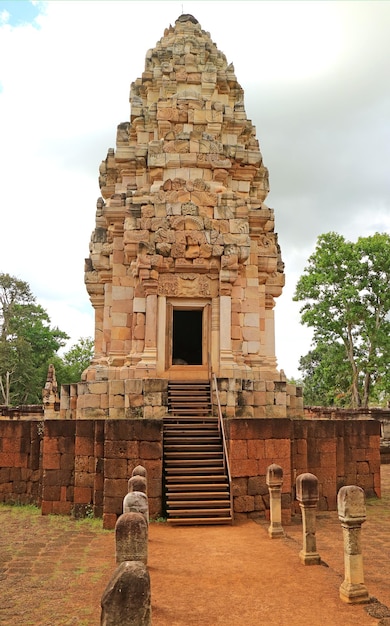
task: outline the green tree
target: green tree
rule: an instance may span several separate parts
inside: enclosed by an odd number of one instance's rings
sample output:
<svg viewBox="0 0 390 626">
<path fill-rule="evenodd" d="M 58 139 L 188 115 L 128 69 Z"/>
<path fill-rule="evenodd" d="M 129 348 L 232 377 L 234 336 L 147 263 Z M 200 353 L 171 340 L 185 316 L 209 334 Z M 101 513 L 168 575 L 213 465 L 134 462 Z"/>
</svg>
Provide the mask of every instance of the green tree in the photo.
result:
<svg viewBox="0 0 390 626">
<path fill-rule="evenodd" d="M 321 235 L 318 239 L 316 248 L 296 286 L 294 300 L 306 302 L 301 309 L 301 322 L 314 329 L 313 338 L 313 351 L 301 359 L 301 369 L 304 373 L 305 388 L 311 391 L 317 389 L 319 398 L 327 398 L 327 404 L 331 404 L 342 398 L 342 402 L 354 408 L 367 407 L 370 400 L 377 399 L 379 393 L 389 393 L 390 329 L 390 235 L 377 233 L 371 237 L 361 238 L 355 243 L 347 241 L 339 234 L 331 232 Z"/>
<path fill-rule="evenodd" d="M 65 340 L 69 338 L 65 332 L 50 326 L 50 319 L 46 311 L 38 304 L 27 283 L 7 274 L 0 273 L 0 397 L 2 402 L 12 405 L 30 403 L 40 403 L 42 399 L 42 389 L 45 383 L 48 366 L 59 348 L 65 345 Z"/>
<path fill-rule="evenodd" d="M 305 404 L 313 406 L 349 406 L 351 402 L 351 394 L 350 396 L 351 382 L 350 369 L 346 359 L 344 347 L 341 343 L 336 342 L 328 344 L 319 343 L 307 354 L 300 358 L 299 370 L 302 372 Z"/>
<path fill-rule="evenodd" d="M 93 358 L 94 350 L 94 340 L 90 337 L 80 337 L 77 343 L 73 345 L 70 349 L 63 354 L 63 356 L 57 355 L 53 361 L 55 367 L 57 380 L 59 385 L 64 384 L 76 383 L 80 381 L 82 372 L 87 368 Z"/>
</svg>

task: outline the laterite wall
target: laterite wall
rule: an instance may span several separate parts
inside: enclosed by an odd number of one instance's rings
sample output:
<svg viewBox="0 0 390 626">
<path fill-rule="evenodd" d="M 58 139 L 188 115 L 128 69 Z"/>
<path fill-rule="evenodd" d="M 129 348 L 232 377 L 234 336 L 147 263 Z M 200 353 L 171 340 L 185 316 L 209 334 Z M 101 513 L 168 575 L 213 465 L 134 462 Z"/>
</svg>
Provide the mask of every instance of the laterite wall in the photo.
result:
<svg viewBox="0 0 390 626">
<path fill-rule="evenodd" d="M 102 515 L 105 528 L 113 528 L 118 515 L 122 512 L 122 503 L 133 468 L 140 463 L 148 470 L 148 492 L 151 517 L 163 514 L 162 481 L 162 420 L 154 419 L 82 420 L 55 420 L 27 421 L 0 420 L 0 501 L 9 502 L 35 503 L 41 506 L 43 514 Z M 354 484 L 363 487 L 367 495 L 380 495 L 380 423 L 374 420 L 280 419 L 226 419 L 226 428 L 233 485 L 235 519 L 265 517 L 269 514 L 269 496 L 265 480 L 267 467 L 274 462 L 283 468 L 282 510 L 284 523 L 288 523 L 297 507 L 294 502 L 296 475 L 309 471 L 318 476 L 320 493 L 319 510 L 335 510 L 337 490 L 343 485 Z"/>
<path fill-rule="evenodd" d="M 282 492 L 282 514 L 284 523 L 288 523 L 292 512 L 298 509 L 294 503 L 296 478 L 300 473 L 311 472 L 318 477 L 320 497 L 319 510 L 335 510 L 337 493 L 341 486 L 351 484 L 361 486 L 368 496 L 380 496 L 380 424 L 374 420 L 338 421 L 323 420 L 257 419 L 233 419 L 226 422 L 233 487 L 235 518 L 246 517 L 267 517 L 269 505 L 268 490 L 266 484 L 266 468 L 273 462 L 283 467 L 284 477 Z"/>
<path fill-rule="evenodd" d="M 15 502 L 25 504 L 39 503 L 40 499 L 42 482 L 41 478 L 42 474 L 40 449 L 41 445 L 42 423 L 35 421 L 10 421 L 5 419 L 0 421 L 0 502 Z"/>
<path fill-rule="evenodd" d="M 122 501 L 127 492 L 127 483 L 135 466 L 141 464 L 148 470 L 148 491 L 150 516 L 159 516 L 162 510 L 162 422 L 158 420 L 48 420 L 44 422 L 30 421 L 1 421 L 0 422 L 0 502 L 34 503 L 42 507 L 42 514 L 72 514 L 76 516 L 84 516 L 92 513 L 97 517 L 103 516 L 105 528 L 113 528 L 118 515 L 122 513 Z"/>
</svg>

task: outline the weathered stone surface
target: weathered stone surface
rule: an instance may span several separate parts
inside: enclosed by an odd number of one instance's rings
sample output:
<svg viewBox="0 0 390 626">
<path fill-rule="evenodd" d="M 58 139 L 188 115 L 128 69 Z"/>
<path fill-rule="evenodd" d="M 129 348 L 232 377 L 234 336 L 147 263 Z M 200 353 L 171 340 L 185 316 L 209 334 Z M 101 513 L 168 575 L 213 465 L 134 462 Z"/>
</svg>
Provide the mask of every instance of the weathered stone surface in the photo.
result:
<svg viewBox="0 0 390 626">
<path fill-rule="evenodd" d="M 128 561 L 124 561 L 117 568 L 114 573 L 103 594 L 101 601 L 102 610 L 101 615 L 101 626 L 151 626 L 151 602 L 150 579 L 146 566 L 142 562 Z"/>
<path fill-rule="evenodd" d="M 270 502 L 270 525 L 268 529 L 268 533 L 271 538 L 283 537 L 284 533 L 281 522 L 282 521 L 281 512 L 281 491 L 283 483 L 283 468 L 274 463 L 267 467 L 266 478 L 266 482 L 269 490 Z"/>
<path fill-rule="evenodd" d="M 316 513 L 319 497 L 318 480 L 316 476 L 310 473 L 303 473 L 297 477 L 296 486 L 297 500 L 298 500 L 302 515 L 303 546 L 299 555 L 301 562 L 305 565 L 318 565 L 322 562 L 316 547 Z"/>
<path fill-rule="evenodd" d="M 146 476 L 138 475 L 136 474 L 131 477 L 128 482 L 128 492 L 138 491 L 147 494 L 147 481 L 145 477 Z"/>
<path fill-rule="evenodd" d="M 147 496 L 144 492 L 136 491 L 132 491 L 127 494 L 124 498 L 123 503 L 123 513 L 132 512 L 136 512 L 141 513 L 144 517 L 147 523 L 149 523 L 149 513 L 148 500 Z"/>
<path fill-rule="evenodd" d="M 366 520 L 366 515 L 365 494 L 361 487 L 355 485 L 343 486 L 339 491 L 337 499 L 338 515 L 343 529 L 345 578 L 339 589 L 341 599 L 349 604 L 364 603 L 369 602 L 369 595 L 364 583 L 363 560 L 361 542 L 361 526 Z"/>
<path fill-rule="evenodd" d="M 83 417 L 104 407 L 110 417 L 124 417 L 132 407 L 143 408 L 143 417 L 163 415 L 167 397 L 159 381 L 168 379 L 173 362 L 172 308 L 189 311 L 202 310 L 201 357 L 182 359 L 184 379 L 208 376 L 210 365 L 219 377 L 257 380 L 278 379 L 274 349 L 273 299 L 280 295 L 284 282 L 283 266 L 274 228 L 274 213 L 262 203 L 268 192 L 268 172 L 263 163 L 253 124 L 246 116 L 243 91 L 235 75 L 233 67 L 196 20 L 190 16 L 180 16 L 146 56 L 144 73 L 130 86 L 131 120 L 118 126 L 116 150 L 110 149 L 99 170 L 102 198 L 97 202 L 96 227 L 92 235 L 85 279 L 95 311 L 96 356 L 85 375 L 91 386 L 77 404 L 77 417 Z M 249 396 L 239 410 L 240 417 L 253 417 L 255 407 L 270 405 L 272 416 L 285 417 L 289 403 L 285 392 L 272 391 L 259 405 L 259 397 Z M 151 380 L 149 388 L 128 397 L 128 380 Z M 234 415 L 237 399 L 232 393 L 225 414 Z M 97 377 L 97 370 L 105 365 L 110 383 Z M 233 297 L 231 290 L 240 288 L 240 296 Z M 188 366 L 198 366 L 192 373 Z"/>
<path fill-rule="evenodd" d="M 116 553 L 116 561 L 118 564 L 124 561 L 141 561 L 146 564 L 148 556 L 148 526 L 143 514 L 136 512 L 126 512 L 121 515 L 116 522 L 115 531 Z"/>
</svg>

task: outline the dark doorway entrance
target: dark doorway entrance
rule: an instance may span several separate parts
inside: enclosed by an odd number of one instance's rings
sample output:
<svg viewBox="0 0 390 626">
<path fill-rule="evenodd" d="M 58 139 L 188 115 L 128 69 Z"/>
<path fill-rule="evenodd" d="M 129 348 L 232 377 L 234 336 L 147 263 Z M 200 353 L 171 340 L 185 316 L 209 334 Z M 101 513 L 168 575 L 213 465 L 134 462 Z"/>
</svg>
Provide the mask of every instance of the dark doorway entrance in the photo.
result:
<svg viewBox="0 0 390 626">
<path fill-rule="evenodd" d="M 172 358 L 172 365 L 202 365 L 202 325 L 203 309 L 191 310 L 177 310 L 173 309 L 173 335 Z"/>
</svg>

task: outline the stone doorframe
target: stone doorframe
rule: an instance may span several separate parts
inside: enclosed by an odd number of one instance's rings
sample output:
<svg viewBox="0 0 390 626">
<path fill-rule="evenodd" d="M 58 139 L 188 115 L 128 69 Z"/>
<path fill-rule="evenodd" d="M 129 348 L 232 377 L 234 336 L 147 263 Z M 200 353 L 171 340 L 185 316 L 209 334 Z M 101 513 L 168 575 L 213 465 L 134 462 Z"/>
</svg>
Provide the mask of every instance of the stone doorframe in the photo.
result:
<svg viewBox="0 0 390 626">
<path fill-rule="evenodd" d="M 179 380 L 192 379 L 209 379 L 211 370 L 211 298 L 172 298 L 160 295 L 159 294 L 157 308 L 158 321 L 157 336 L 157 375 L 166 378 Z M 180 310 L 185 311 L 198 310 L 202 310 L 202 365 L 172 365 L 172 359 L 173 337 L 173 310 Z"/>
</svg>

